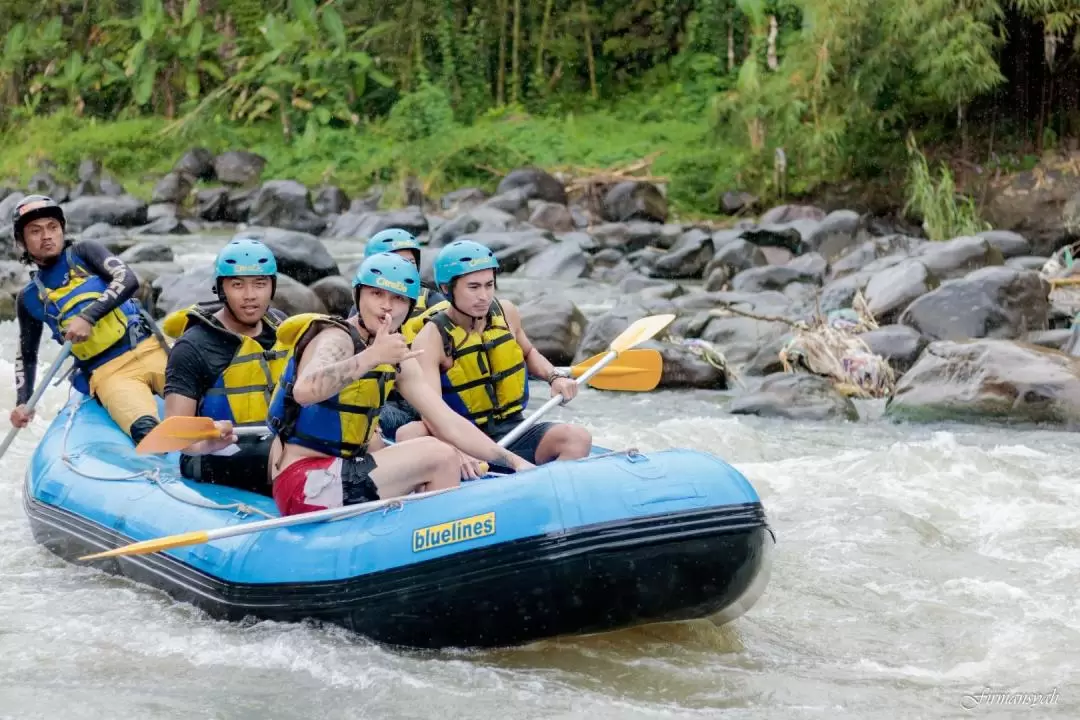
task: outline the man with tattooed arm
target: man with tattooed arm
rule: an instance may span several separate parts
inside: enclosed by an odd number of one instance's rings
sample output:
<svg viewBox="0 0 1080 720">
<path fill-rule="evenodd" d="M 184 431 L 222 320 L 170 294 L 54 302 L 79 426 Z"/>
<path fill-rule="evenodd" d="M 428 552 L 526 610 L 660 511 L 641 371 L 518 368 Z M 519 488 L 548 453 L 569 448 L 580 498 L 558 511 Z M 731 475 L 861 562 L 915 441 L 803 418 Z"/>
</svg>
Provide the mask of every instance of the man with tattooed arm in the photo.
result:
<svg viewBox="0 0 1080 720">
<path fill-rule="evenodd" d="M 284 322 L 278 330 L 278 341 L 290 349 L 287 363 L 271 402 L 267 425 L 276 436 L 269 454 L 274 498 L 283 516 L 456 486 L 461 482 L 457 448 L 473 457 L 516 470 L 529 469 L 533 465 L 501 447 L 447 406 L 425 379 L 415 358 L 421 352 L 411 350 L 398 330 L 411 311 L 420 293 L 420 277 L 416 266 L 393 253 L 384 253 L 366 258 L 353 282 L 357 314 L 345 320 L 320 314 L 297 315 Z M 385 447 L 374 432 L 381 409 L 394 388 L 453 446 L 433 437 L 418 438 Z"/>
</svg>

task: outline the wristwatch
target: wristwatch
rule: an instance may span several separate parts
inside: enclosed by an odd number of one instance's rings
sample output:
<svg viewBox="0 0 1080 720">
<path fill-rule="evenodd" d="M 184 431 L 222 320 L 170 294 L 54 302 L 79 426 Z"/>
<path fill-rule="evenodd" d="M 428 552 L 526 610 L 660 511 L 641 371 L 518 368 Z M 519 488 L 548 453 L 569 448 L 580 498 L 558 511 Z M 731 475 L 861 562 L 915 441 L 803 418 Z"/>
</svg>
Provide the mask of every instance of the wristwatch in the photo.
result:
<svg viewBox="0 0 1080 720">
<path fill-rule="evenodd" d="M 562 378 L 568 378 L 571 376 L 567 372 L 557 369 L 553 369 L 551 373 L 547 377 L 547 381 L 549 385 L 553 383 L 555 379 Z"/>
</svg>

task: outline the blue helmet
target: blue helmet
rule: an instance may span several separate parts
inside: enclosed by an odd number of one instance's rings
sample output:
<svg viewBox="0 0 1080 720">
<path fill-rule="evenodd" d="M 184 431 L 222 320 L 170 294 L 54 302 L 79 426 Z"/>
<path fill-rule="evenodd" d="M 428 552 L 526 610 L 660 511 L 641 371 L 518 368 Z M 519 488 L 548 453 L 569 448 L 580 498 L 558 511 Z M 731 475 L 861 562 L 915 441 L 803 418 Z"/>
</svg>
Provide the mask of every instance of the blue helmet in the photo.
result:
<svg viewBox="0 0 1080 720">
<path fill-rule="evenodd" d="M 254 238 L 243 236 L 237 236 L 219 252 L 215 266 L 215 275 L 217 279 L 229 277 L 262 276 L 277 276 L 277 263 L 274 255 L 265 244 Z"/>
<path fill-rule="evenodd" d="M 459 240 L 446 245 L 439 253 L 434 263 L 433 271 L 436 284 L 440 286 L 449 284 L 454 279 L 460 276 L 487 269 L 498 270 L 499 264 L 492 250 L 476 242 L 463 240 Z"/>
<path fill-rule="evenodd" d="M 391 228 L 381 231 L 370 238 L 364 248 L 365 257 L 370 257 L 379 253 L 394 252 L 401 250 L 410 250 L 414 252 L 414 259 L 419 265 L 421 248 L 419 241 L 410 233 L 400 228 Z"/>
<path fill-rule="evenodd" d="M 417 267 L 403 258 L 392 253 L 380 253 L 369 257 L 360 265 L 352 282 L 354 292 L 362 285 L 386 290 L 404 297 L 415 303 L 420 296 L 421 280 Z"/>
</svg>

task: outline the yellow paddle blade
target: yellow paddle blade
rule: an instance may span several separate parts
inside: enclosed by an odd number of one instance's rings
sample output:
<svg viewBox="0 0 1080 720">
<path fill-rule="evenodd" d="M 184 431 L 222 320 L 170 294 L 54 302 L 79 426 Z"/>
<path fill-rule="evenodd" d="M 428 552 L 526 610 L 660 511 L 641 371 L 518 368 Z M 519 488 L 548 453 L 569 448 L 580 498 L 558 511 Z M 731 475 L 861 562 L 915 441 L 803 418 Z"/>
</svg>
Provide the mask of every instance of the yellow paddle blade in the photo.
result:
<svg viewBox="0 0 1080 720">
<path fill-rule="evenodd" d="M 207 531 L 192 531 L 160 538 L 134 543 L 107 551 L 80 557 L 79 560 L 89 560 L 110 557 L 147 554 L 178 547 L 206 542 L 210 539 Z"/>
<path fill-rule="evenodd" d="M 652 349 L 634 349 L 623 352 L 587 381 L 588 386 L 598 389 L 633 392 L 646 392 L 652 390 L 660 383 L 663 367 L 663 360 L 659 351 Z M 570 372 L 574 378 L 579 377 L 603 358 L 608 353 L 600 353 L 572 367 Z"/>
<path fill-rule="evenodd" d="M 136 453 L 141 454 L 167 453 L 183 449 L 198 441 L 220 437 L 212 419 L 204 417 L 174 416 L 165 419 L 149 433 L 144 438 L 136 447 Z"/>
<path fill-rule="evenodd" d="M 617 353 L 621 353 L 651 339 L 676 319 L 676 315 L 672 314 L 665 314 L 645 317 L 635 322 L 610 343 L 609 349 Z"/>
</svg>

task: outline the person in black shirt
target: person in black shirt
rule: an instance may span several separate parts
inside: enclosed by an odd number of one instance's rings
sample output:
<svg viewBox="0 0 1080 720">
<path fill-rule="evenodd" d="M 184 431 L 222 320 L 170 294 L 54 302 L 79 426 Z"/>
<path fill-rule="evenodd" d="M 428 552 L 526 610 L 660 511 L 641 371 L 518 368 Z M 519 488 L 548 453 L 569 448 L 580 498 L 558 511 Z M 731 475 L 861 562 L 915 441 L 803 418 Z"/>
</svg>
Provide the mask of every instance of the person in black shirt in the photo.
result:
<svg viewBox="0 0 1080 720">
<path fill-rule="evenodd" d="M 181 474 L 187 478 L 269 494 L 267 461 L 271 437 L 236 436 L 232 428 L 239 426 L 264 426 L 270 398 L 285 365 L 287 351 L 277 344 L 276 331 L 285 314 L 269 308 L 276 288 L 276 261 L 271 251 L 259 240 L 238 236 L 221 251 L 216 262 L 216 302 L 202 303 L 172 314 L 162 323 L 165 333 L 179 338 L 172 349 L 166 372 L 165 396 L 166 416 L 197 416 L 213 418 L 221 435 L 220 439 L 200 441 L 184 449 L 181 455 Z"/>
</svg>

